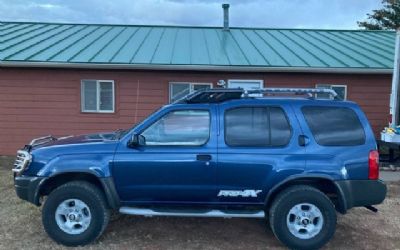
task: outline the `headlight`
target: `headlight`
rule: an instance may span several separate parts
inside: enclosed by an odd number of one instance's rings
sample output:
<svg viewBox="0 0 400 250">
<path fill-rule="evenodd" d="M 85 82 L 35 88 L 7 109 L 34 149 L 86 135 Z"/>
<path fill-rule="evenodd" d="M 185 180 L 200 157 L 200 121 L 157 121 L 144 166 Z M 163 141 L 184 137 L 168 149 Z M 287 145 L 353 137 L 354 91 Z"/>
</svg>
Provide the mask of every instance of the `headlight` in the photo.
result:
<svg viewBox="0 0 400 250">
<path fill-rule="evenodd" d="M 26 151 L 22 150 L 18 150 L 17 153 L 16 159 L 14 164 L 14 168 L 11 170 L 18 175 L 19 174 L 23 172 L 28 166 L 31 161 L 32 157 L 30 153 Z"/>
</svg>

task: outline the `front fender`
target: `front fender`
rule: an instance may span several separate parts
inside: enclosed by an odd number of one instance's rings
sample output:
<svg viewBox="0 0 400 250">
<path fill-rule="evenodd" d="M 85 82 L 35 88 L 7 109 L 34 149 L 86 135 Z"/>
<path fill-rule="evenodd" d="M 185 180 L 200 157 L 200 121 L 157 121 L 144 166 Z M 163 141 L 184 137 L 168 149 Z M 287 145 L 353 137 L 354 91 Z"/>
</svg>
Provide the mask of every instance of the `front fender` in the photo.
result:
<svg viewBox="0 0 400 250">
<path fill-rule="evenodd" d="M 38 171 L 37 176 L 41 176 L 46 177 L 66 172 L 81 172 L 93 174 L 97 177 L 102 178 L 111 176 L 110 167 L 113 158 L 113 154 L 73 154 L 69 155 L 61 155 L 57 156 L 48 162 L 43 168 Z"/>
</svg>

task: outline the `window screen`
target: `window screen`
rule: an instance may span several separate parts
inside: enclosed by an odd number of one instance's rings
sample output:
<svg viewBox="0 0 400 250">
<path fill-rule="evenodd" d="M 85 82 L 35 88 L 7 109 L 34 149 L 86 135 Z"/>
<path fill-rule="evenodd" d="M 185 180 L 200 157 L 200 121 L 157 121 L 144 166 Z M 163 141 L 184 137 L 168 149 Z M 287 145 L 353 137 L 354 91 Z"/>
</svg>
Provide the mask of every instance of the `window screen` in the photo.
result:
<svg viewBox="0 0 400 250">
<path fill-rule="evenodd" d="M 362 125 L 355 112 L 349 108 L 339 107 L 314 107 L 303 107 L 302 110 L 307 123 L 317 143 L 326 146 L 342 146 L 361 145 L 365 143 L 365 133 Z"/>
<path fill-rule="evenodd" d="M 225 140 L 227 145 L 232 146 L 252 146 L 256 147 L 275 146 L 283 146 L 289 143 L 291 132 L 289 124 L 283 110 L 277 107 L 244 107 L 242 108 L 237 108 L 229 110 L 225 112 Z"/>
<path fill-rule="evenodd" d="M 97 82 L 94 80 L 88 80 L 82 82 L 82 93 L 83 105 L 82 110 L 85 111 L 96 111 L 97 109 Z"/>
<path fill-rule="evenodd" d="M 100 93 L 99 100 L 99 110 L 108 111 L 112 111 L 113 109 L 113 102 L 114 104 L 113 97 L 114 99 L 113 92 L 113 83 L 111 82 L 99 82 L 99 89 Z"/>
</svg>

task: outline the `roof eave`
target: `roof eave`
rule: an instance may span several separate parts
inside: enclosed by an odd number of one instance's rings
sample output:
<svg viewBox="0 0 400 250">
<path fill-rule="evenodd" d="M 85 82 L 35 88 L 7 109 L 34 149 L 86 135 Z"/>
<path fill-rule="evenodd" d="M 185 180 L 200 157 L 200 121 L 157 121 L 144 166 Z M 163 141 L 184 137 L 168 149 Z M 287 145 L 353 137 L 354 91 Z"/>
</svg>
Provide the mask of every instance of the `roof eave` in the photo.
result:
<svg viewBox="0 0 400 250">
<path fill-rule="evenodd" d="M 393 69 L 389 68 L 355 68 L 313 67 L 282 67 L 242 66 L 207 65 L 177 65 L 155 64 L 118 64 L 96 63 L 75 63 L 53 62 L 37 62 L 15 61 L 0 61 L 0 67 L 20 67 L 43 68 L 68 68 L 91 69 L 124 69 L 147 70 L 170 70 L 205 71 L 241 72 L 280 72 L 313 73 L 330 73 L 353 74 L 392 74 Z"/>
</svg>

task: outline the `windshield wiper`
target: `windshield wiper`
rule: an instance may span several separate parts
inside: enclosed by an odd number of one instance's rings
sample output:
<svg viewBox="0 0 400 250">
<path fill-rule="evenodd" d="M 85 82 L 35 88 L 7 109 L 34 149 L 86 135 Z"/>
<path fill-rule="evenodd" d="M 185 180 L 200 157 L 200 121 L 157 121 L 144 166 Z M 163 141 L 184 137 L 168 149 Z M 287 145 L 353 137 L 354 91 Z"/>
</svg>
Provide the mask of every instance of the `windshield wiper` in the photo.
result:
<svg viewBox="0 0 400 250">
<path fill-rule="evenodd" d="M 125 129 L 118 129 L 114 131 L 115 135 L 115 136 L 114 138 L 119 140 L 122 136 L 127 130 Z"/>
</svg>

